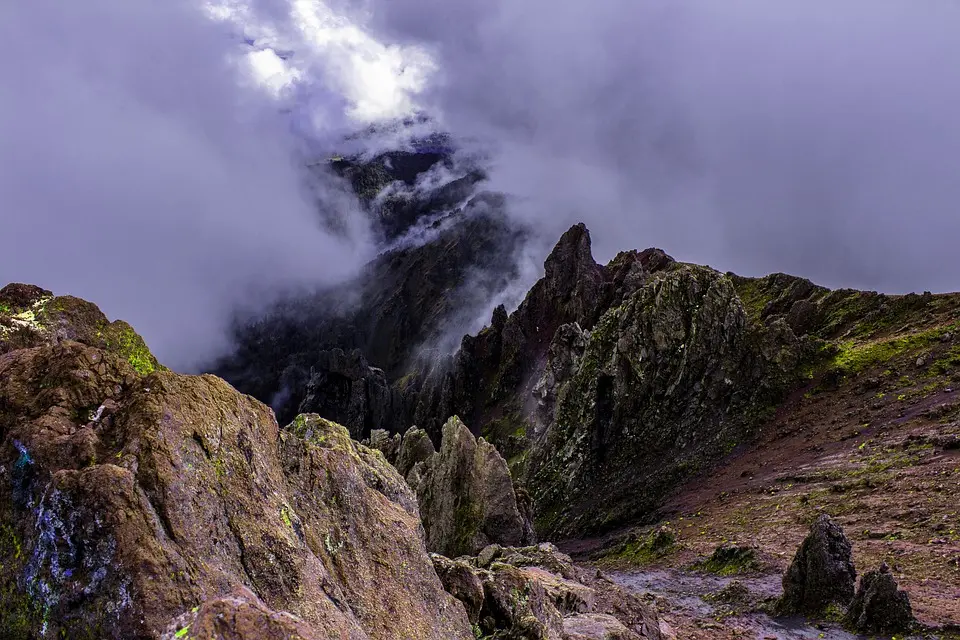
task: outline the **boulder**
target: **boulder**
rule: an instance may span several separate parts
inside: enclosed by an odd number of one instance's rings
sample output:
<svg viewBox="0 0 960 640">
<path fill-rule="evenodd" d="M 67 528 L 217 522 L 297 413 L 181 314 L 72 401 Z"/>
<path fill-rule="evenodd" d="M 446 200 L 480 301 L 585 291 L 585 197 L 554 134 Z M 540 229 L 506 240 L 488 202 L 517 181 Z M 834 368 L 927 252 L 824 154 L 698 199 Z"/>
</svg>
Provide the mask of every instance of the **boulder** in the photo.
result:
<svg viewBox="0 0 960 640">
<path fill-rule="evenodd" d="M 0 354 L 0 531 L 0 638 L 53 637 L 147 639 L 163 636 L 171 620 L 197 607 L 196 628 L 211 628 L 220 612 L 236 611 L 247 628 L 321 637 L 380 640 L 402 637 L 439 639 L 473 637 L 463 605 L 445 592 L 426 551 L 415 496 L 382 455 L 351 440 L 346 428 L 313 415 L 301 416 L 281 430 L 269 408 L 212 376 L 184 376 L 161 370 L 142 376 L 124 353 L 65 340 Z M 255 597 L 231 598 L 243 586 Z"/>
<path fill-rule="evenodd" d="M 130 325 L 121 320 L 111 322 L 95 304 L 70 296 L 55 297 L 51 292 L 32 285 L 13 283 L 0 289 L 0 354 L 17 349 L 53 344 L 66 340 L 78 342 L 116 354 L 128 362 L 137 374 L 144 375 L 162 368 L 143 340 Z"/>
<path fill-rule="evenodd" d="M 603 614 L 581 614 L 565 618 L 563 622 L 563 640 L 640 640 L 641 636 L 628 629 L 618 620 L 611 616 Z"/>
<path fill-rule="evenodd" d="M 443 585 L 444 589 L 464 605 L 471 623 L 477 623 L 484 600 L 484 588 L 481 580 L 471 565 L 461 560 L 452 560 L 437 554 L 430 554 L 434 567 Z"/>
<path fill-rule="evenodd" d="M 884 562 L 878 570 L 871 571 L 863 575 L 846 617 L 846 624 L 860 634 L 895 634 L 908 631 L 914 622 L 913 614 L 908 595 L 905 591 L 899 589 L 896 581 Z"/>
<path fill-rule="evenodd" d="M 855 594 L 856 573 L 852 558 L 852 546 L 840 527 L 826 514 L 821 514 L 813 524 L 808 535 L 801 544 L 782 580 L 784 593 L 778 606 L 782 613 L 815 615 L 821 613 L 830 603 L 846 608 Z"/>
<path fill-rule="evenodd" d="M 450 557 L 475 554 L 491 543 L 510 545 L 524 544 L 525 529 L 523 520 L 517 505 L 517 498 L 507 464 L 494 447 L 482 438 L 476 439 L 458 417 L 453 417 L 444 426 L 440 451 L 425 462 L 417 486 L 417 495 L 426 535 L 427 545 L 430 550 Z"/>
<path fill-rule="evenodd" d="M 398 433 L 391 436 L 388 431 L 381 429 L 375 429 L 370 432 L 370 437 L 361 443 L 366 446 L 380 451 L 388 461 L 396 467 L 397 460 L 402 441 L 402 436 Z"/>
<path fill-rule="evenodd" d="M 397 455 L 396 466 L 401 476 L 406 478 L 418 463 L 427 461 L 435 455 L 436 451 L 430 438 L 424 430 L 411 427 L 404 435 Z"/>
<path fill-rule="evenodd" d="M 481 583 L 483 596 L 476 628 L 483 636 L 503 639 L 628 638 L 632 639 L 661 640 L 660 623 L 654 610 L 636 594 L 626 591 L 604 576 L 578 568 L 570 558 L 548 543 L 535 546 L 499 548 L 499 558 L 488 564 L 479 558 L 464 557 L 454 561 L 434 555 L 435 565 L 454 595 L 467 593 L 471 603 L 465 602 L 469 611 L 475 606 L 476 586 L 464 574 L 468 569 Z"/>
</svg>

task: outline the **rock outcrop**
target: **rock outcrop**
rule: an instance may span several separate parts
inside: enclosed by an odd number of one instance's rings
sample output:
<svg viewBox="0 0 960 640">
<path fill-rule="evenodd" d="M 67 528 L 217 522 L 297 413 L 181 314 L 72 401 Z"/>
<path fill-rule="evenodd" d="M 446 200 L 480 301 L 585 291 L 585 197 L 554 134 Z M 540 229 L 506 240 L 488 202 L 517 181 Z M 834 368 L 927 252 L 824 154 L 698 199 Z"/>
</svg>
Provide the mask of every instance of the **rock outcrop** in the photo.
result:
<svg viewBox="0 0 960 640">
<path fill-rule="evenodd" d="M 474 554 L 493 542 L 508 545 L 519 545 L 526 542 L 526 528 L 517 503 L 517 497 L 507 464 L 494 447 L 482 438 L 476 439 L 458 417 L 453 417 L 444 425 L 441 450 L 422 463 L 415 485 L 429 550 L 451 557 Z M 406 440 L 418 434 L 412 433 Z"/>
<path fill-rule="evenodd" d="M 270 409 L 212 376 L 181 376 L 161 369 L 143 377 L 123 349 L 103 348 L 95 331 L 68 334 L 93 344 L 66 338 L 48 344 L 42 318 L 54 317 L 47 302 L 32 346 L 0 354 L 0 523 L 0 636 L 12 638 L 159 638 L 175 617 L 194 611 L 188 623 L 199 629 L 219 630 L 218 614 L 232 615 L 241 637 L 331 637 L 355 639 L 472 638 L 464 607 L 444 591 L 425 549 L 415 495 L 381 454 L 351 440 L 345 428 L 313 415 L 299 416 L 288 428 L 279 429 Z"/>
<path fill-rule="evenodd" d="M 318 353 L 310 369 L 298 413 L 315 413 L 347 427 L 352 437 L 359 440 L 368 436 L 373 429 L 394 430 L 400 426 L 395 422 L 398 415 L 403 415 L 401 395 L 389 386 L 383 370 L 370 366 L 358 348 L 348 353 L 339 348 Z"/>
<path fill-rule="evenodd" d="M 543 389 L 539 414 L 549 424 L 536 430 L 538 437 L 532 442 L 526 481 L 534 498 L 538 533 L 549 536 L 576 536 L 598 531 L 648 513 L 683 479 L 751 437 L 759 416 L 780 397 L 783 381 L 800 362 L 800 348 L 795 338 L 779 341 L 780 349 L 771 357 L 762 350 L 766 331 L 751 324 L 729 278 L 707 268 L 676 263 L 647 277 L 636 291 L 602 316 L 587 336 L 581 337 L 576 326 L 558 330 L 539 389 Z"/>
<path fill-rule="evenodd" d="M 450 593 L 463 600 L 479 632 L 488 637 L 507 640 L 603 640 L 610 639 L 637 640 L 661 640 L 660 627 L 656 613 L 636 595 L 624 590 L 600 574 L 590 573 L 575 566 L 569 557 L 559 552 L 552 544 L 542 544 L 530 547 L 498 549 L 494 558 L 463 558 L 453 561 L 438 555 L 432 555 L 436 567 Z"/>
<path fill-rule="evenodd" d="M 908 631 L 914 622 L 912 610 L 908 594 L 900 588 L 885 562 L 878 570 L 871 571 L 863 575 L 846 617 L 846 624 L 860 634 L 895 634 Z"/>
<path fill-rule="evenodd" d="M 853 600 L 856 581 L 856 573 L 852 558 L 852 546 L 840 527 L 827 514 L 821 514 L 813 524 L 809 533 L 800 546 L 783 578 L 783 595 L 779 604 L 782 613 L 816 615 L 822 613 L 826 607 L 832 604 L 844 608 Z"/>
<path fill-rule="evenodd" d="M 149 350 L 141 337 L 126 322 L 119 320 L 110 322 L 97 306 L 84 300 L 70 296 L 55 296 L 50 292 L 34 285 L 12 283 L 0 289 L 0 354 L 17 349 L 70 340 L 90 345 L 118 355 L 129 363 L 138 374 L 146 374 L 162 368 Z"/>
</svg>

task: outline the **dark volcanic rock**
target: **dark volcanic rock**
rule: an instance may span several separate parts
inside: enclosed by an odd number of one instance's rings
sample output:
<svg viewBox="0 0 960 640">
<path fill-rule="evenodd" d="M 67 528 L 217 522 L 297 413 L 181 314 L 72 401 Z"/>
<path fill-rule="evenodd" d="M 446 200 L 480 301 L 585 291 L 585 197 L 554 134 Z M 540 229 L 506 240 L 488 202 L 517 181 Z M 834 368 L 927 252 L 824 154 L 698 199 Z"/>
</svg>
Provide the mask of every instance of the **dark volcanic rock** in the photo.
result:
<svg viewBox="0 0 960 640">
<path fill-rule="evenodd" d="M 310 374 L 305 386 L 303 398 L 300 403 L 297 413 L 316 413 L 347 427 L 352 437 L 359 440 L 369 435 L 373 428 L 396 432 L 401 427 L 396 418 L 403 415 L 401 395 L 390 387 L 383 371 L 370 366 L 360 351 L 356 349 L 347 353 L 339 348 L 318 353 L 310 369 Z"/>
<path fill-rule="evenodd" d="M 648 275 L 643 284 L 618 306 L 608 310 L 592 328 L 581 351 L 576 328 L 558 332 L 539 388 L 544 405 L 531 449 L 526 480 L 534 499 L 539 535 L 580 536 L 650 513 L 681 480 L 751 437 L 759 416 L 779 399 L 800 359 L 800 348 L 786 336 L 780 338 L 769 356 L 765 351 L 765 335 L 770 331 L 750 323 L 730 279 L 706 267 L 672 263 L 664 270 Z M 548 403 L 551 396 L 556 398 L 552 414 Z"/>
<path fill-rule="evenodd" d="M 534 390 L 543 373 L 549 349 L 562 325 L 575 325 L 589 331 L 605 310 L 642 285 L 652 273 L 668 268 L 675 261 L 658 249 L 621 253 L 605 268 L 592 259 L 589 231 L 580 223 L 564 234 L 544 263 L 545 276 L 535 283 L 518 309 L 508 316 L 502 307 L 495 310 L 490 325 L 475 336 L 465 336 L 455 357 L 433 361 L 419 373 L 414 421 L 434 437 L 449 415 L 461 415 L 510 459 L 521 456 L 527 448 Z M 552 389 L 537 389 L 537 395 L 550 394 Z"/>
<path fill-rule="evenodd" d="M 854 598 L 849 608 L 846 619 L 846 624 L 861 634 L 894 634 L 909 630 L 914 620 L 908 594 L 904 591 L 898 589 L 897 583 L 886 564 L 882 564 L 878 570 L 868 572 L 862 577 Z"/>
<path fill-rule="evenodd" d="M 420 390 L 408 369 L 425 345 L 443 344 L 452 329 L 471 323 L 490 297 L 505 288 L 516 276 L 515 250 L 524 242 L 523 234 L 508 222 L 496 202 L 478 196 L 455 223 L 439 229 L 431 240 L 385 252 L 367 266 L 354 282 L 310 296 L 285 301 L 259 320 L 239 324 L 235 332 L 236 352 L 213 367 L 213 372 L 225 378 L 239 390 L 271 404 L 282 422 L 291 419 L 298 413 L 312 374 L 325 371 L 320 354 L 339 348 L 348 353 L 358 348 L 369 365 L 381 369 L 399 393 Z M 398 433 L 416 422 L 413 415 L 418 400 L 413 393 L 408 406 L 393 406 L 388 423 L 377 423 L 372 415 L 364 415 L 363 422 Z M 314 394 L 341 401 L 325 411 L 349 415 L 350 396 L 334 388 L 328 392 L 322 385 L 314 385 Z M 453 413 L 442 416 L 441 424 Z"/>
<path fill-rule="evenodd" d="M 783 578 L 784 593 L 779 606 L 781 612 L 789 614 L 808 614 L 815 615 L 822 612 L 831 603 L 845 608 L 854 596 L 856 573 L 852 558 L 852 548 L 841 527 L 832 521 L 828 515 L 822 513 L 812 526 L 809 534 L 803 541 Z"/>
</svg>

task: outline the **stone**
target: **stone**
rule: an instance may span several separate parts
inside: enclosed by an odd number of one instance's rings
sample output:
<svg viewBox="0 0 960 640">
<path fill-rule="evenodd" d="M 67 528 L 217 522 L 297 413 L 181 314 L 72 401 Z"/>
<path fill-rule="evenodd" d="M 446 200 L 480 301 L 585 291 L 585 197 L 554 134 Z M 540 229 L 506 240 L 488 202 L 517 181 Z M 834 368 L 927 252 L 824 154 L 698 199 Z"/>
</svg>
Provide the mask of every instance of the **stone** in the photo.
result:
<svg viewBox="0 0 960 640">
<path fill-rule="evenodd" d="M 477 623 L 484 600 L 484 589 L 482 581 L 474 571 L 470 564 L 460 560 L 452 560 L 438 554 L 430 554 L 437 573 L 445 590 L 458 600 L 464 604 L 470 623 Z"/>
<path fill-rule="evenodd" d="M 476 586 L 464 573 L 468 568 L 482 585 L 483 599 L 475 629 L 486 637 L 509 639 L 542 638 L 564 638 L 565 621 L 572 616 L 583 616 L 573 630 L 584 634 L 594 628 L 620 631 L 621 626 L 634 634 L 625 637 L 652 640 L 661 640 L 660 622 L 654 610 L 635 593 L 626 590 L 600 575 L 578 568 L 567 555 L 560 553 L 553 544 L 543 543 L 535 546 L 501 548 L 500 558 L 485 566 L 476 558 L 463 557 L 453 561 L 433 554 L 436 569 L 452 593 L 469 596 L 468 611 L 475 610 Z"/>
<path fill-rule="evenodd" d="M 432 458 L 436 453 L 434 446 L 426 431 L 412 427 L 403 435 L 395 464 L 401 476 L 405 478 L 409 475 L 417 463 L 424 462 Z"/>
<path fill-rule="evenodd" d="M 221 640 L 227 638 L 231 640 L 323 640 L 332 636 L 352 640 L 366 640 L 369 636 L 357 629 L 346 631 L 335 625 L 319 630 L 305 623 L 302 619 L 287 613 L 278 613 L 269 609 L 249 589 L 241 588 L 234 594 L 209 600 L 172 622 L 160 640 L 179 640 L 186 638 L 193 640 Z"/>
<path fill-rule="evenodd" d="M 640 636 L 627 628 L 618 620 L 612 616 L 595 613 L 591 614 L 581 614 L 565 618 L 563 622 L 563 640 L 640 640 Z"/>
<path fill-rule="evenodd" d="M 273 629 L 281 635 L 302 628 L 305 636 L 384 640 L 400 637 L 468 640 L 473 637 L 463 605 L 444 590 L 426 550 L 415 495 L 382 455 L 353 441 L 345 428 L 314 415 L 301 416 L 284 429 L 278 427 L 271 409 L 213 376 L 185 376 L 162 370 L 143 377 L 123 354 L 69 340 L 0 354 L 0 519 L 5 525 L 0 540 L 0 637 L 159 638 L 173 619 L 199 606 L 198 629 L 215 623 L 216 612 L 240 611 L 252 629 Z M 244 586 L 255 596 L 229 600 Z"/>
<path fill-rule="evenodd" d="M 551 347 L 556 359 L 548 364 L 543 396 L 557 398 L 547 427 L 538 427 L 531 445 L 525 482 L 535 502 L 535 532 L 542 537 L 581 537 L 627 523 L 650 513 L 692 471 L 720 458 L 736 444 L 752 438 L 762 409 L 778 402 L 799 360 L 789 328 L 783 321 L 774 329 L 752 325 L 730 279 L 708 268 L 682 264 L 652 274 L 620 305 L 605 312 L 590 330 L 581 356 L 573 328 L 557 334 Z M 776 330 L 777 339 L 765 340 L 765 335 Z"/>
<path fill-rule="evenodd" d="M 808 535 L 801 544 L 782 580 L 784 592 L 779 604 L 780 611 L 787 614 L 797 614 L 816 615 L 832 604 L 845 608 L 853 598 L 856 579 L 856 572 L 852 559 L 852 546 L 840 527 L 826 514 L 821 514 L 813 524 Z"/>
<path fill-rule="evenodd" d="M 883 562 L 878 570 L 871 571 L 863 575 L 846 617 L 845 623 L 859 634 L 898 634 L 909 630 L 913 624 L 914 619 L 908 594 L 899 588 L 887 565 Z"/>
<path fill-rule="evenodd" d="M 444 427 L 440 451 L 425 462 L 417 487 L 417 495 L 428 547 L 432 551 L 450 557 L 475 554 L 491 543 L 510 545 L 524 544 L 525 527 L 518 506 L 511 476 L 506 463 L 494 447 L 482 438 L 476 439 L 458 417 L 452 417 Z"/>
</svg>

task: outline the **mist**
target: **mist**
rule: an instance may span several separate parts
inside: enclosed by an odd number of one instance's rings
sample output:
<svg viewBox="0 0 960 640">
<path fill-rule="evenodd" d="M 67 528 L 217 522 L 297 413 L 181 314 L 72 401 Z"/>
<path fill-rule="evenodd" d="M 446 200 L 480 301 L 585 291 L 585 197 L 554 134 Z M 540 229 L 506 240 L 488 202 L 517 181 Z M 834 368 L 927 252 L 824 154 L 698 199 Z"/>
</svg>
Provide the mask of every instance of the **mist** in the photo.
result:
<svg viewBox="0 0 960 640">
<path fill-rule="evenodd" d="M 368 230 L 355 199 L 334 179 L 305 184 L 301 142 L 291 135 L 290 121 L 280 116 L 282 81 L 267 92 L 252 75 L 244 44 L 230 24 L 209 19 L 202 3 L 179 0 L 92 0 L 81 3 L 33 0 L 0 5 L 0 193 L 0 282 L 28 282 L 95 302 L 109 317 L 126 319 L 143 335 L 159 360 L 174 368 L 190 371 L 229 349 L 227 325 L 236 309 L 258 310 L 284 291 L 333 284 L 351 276 L 373 253 Z M 341 93 L 325 89 L 318 74 L 310 96 L 314 122 L 327 122 L 327 134 L 348 122 Z M 323 230 L 317 200 L 342 218 L 336 232 Z M 260 7 L 286 16 L 283 5 Z"/>
<path fill-rule="evenodd" d="M 749 0 L 672 2 L 664 0 L 600 0 L 590 3 L 496 0 L 370 0 L 362 6 L 370 28 L 384 42 L 423 46 L 438 66 L 421 101 L 453 134 L 484 140 L 494 151 L 490 186 L 514 196 L 510 213 L 541 234 L 541 255 L 569 224 L 584 220 L 593 234 L 596 256 L 603 261 L 621 249 L 659 246 L 678 258 L 754 276 L 779 271 L 806 276 L 822 284 L 895 292 L 960 290 L 960 162 L 960 73 L 960 3 L 948 1 L 846 0 L 836 3 Z"/>
</svg>

